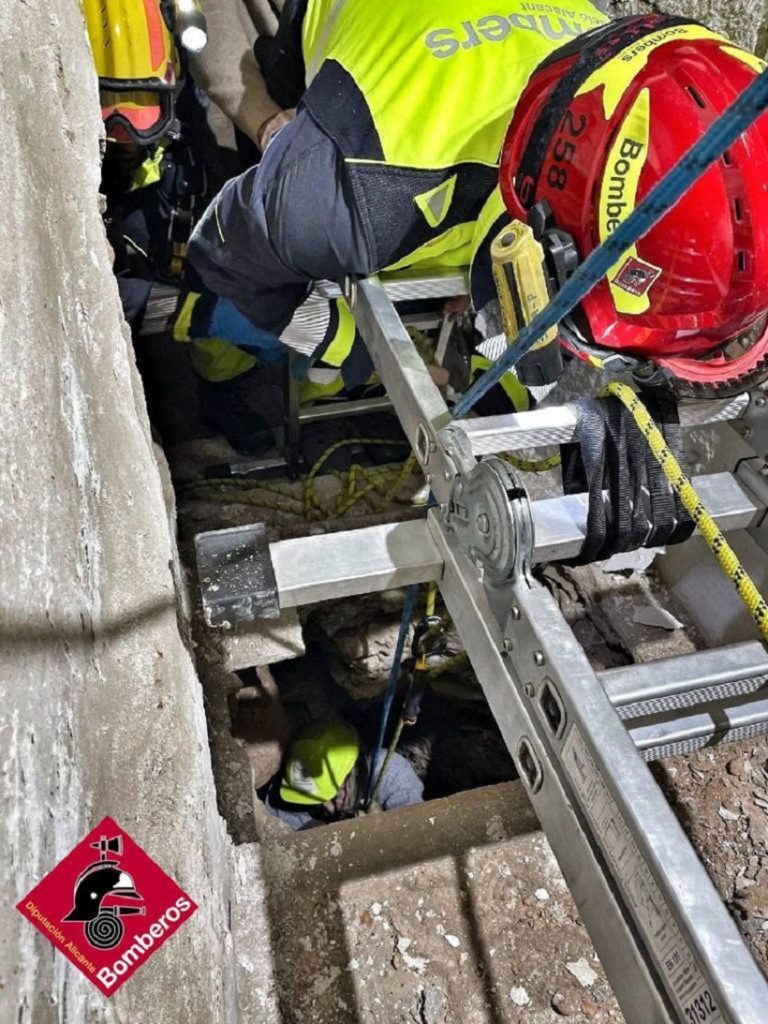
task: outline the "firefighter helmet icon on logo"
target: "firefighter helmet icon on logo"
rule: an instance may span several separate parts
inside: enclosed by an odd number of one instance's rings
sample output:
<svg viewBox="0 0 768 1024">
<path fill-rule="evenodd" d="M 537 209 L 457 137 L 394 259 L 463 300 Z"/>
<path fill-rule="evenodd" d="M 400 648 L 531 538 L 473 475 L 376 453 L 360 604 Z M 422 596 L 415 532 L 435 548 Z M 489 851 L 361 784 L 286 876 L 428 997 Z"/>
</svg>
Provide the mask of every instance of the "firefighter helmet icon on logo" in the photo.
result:
<svg viewBox="0 0 768 1024">
<path fill-rule="evenodd" d="M 111 837 L 102 836 L 90 846 L 99 850 L 99 859 L 84 870 L 77 880 L 74 893 L 74 906 L 64 921 L 83 922 L 86 940 L 95 948 L 105 950 L 113 948 L 119 944 L 125 930 L 120 918 L 129 915 L 145 915 L 145 906 L 115 905 L 108 901 L 111 896 L 121 899 L 141 900 L 131 876 L 119 868 L 118 859 L 108 859 L 111 853 L 118 857 L 122 854 L 122 836 Z"/>
<path fill-rule="evenodd" d="M 112 995 L 197 909 L 196 905 L 162 869 L 111 818 L 106 818 L 65 856 L 17 906 L 18 910 L 106 995 Z"/>
<path fill-rule="evenodd" d="M 633 295 L 640 297 L 646 295 L 661 274 L 661 269 L 635 257 L 629 257 L 624 263 L 613 281 L 616 286 Z"/>
</svg>

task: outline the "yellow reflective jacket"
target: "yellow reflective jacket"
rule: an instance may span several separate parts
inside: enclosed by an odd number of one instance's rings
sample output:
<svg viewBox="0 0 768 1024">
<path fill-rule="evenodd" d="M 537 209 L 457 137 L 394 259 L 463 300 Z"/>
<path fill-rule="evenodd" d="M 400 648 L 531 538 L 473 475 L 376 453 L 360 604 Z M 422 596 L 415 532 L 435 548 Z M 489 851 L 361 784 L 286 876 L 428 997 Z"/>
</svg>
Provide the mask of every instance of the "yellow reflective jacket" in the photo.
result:
<svg viewBox="0 0 768 1024">
<path fill-rule="evenodd" d="M 487 0 L 388 0 L 384 13 L 368 0 L 308 0 L 300 29 L 307 88 L 305 103 L 316 122 L 334 139 L 343 154 L 363 216 L 377 265 L 388 268 L 466 265 L 504 210 L 496 188 L 501 145 L 517 103 L 534 69 L 560 47 L 608 19 L 588 0 L 566 0 L 561 4 L 509 0 L 503 5 Z"/>
</svg>

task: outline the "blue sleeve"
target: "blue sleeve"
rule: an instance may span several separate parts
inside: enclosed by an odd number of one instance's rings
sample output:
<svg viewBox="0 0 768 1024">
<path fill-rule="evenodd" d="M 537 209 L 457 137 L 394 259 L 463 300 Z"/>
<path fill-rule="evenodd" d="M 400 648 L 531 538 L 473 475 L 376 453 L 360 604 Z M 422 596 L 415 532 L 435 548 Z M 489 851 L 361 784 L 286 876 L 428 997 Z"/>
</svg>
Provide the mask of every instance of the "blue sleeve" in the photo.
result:
<svg viewBox="0 0 768 1024">
<path fill-rule="evenodd" d="M 280 806 L 276 806 L 271 797 L 269 792 L 264 799 L 264 806 L 269 814 L 286 824 L 294 831 L 301 831 L 316 827 L 324 823 L 320 820 L 315 818 L 307 811 L 299 809 L 292 811 Z"/>
<path fill-rule="evenodd" d="M 387 810 L 417 804 L 423 802 L 423 785 L 408 760 L 398 753 L 394 753 L 390 761 L 386 774 L 382 780 L 377 797 L 377 801 L 383 810 Z M 376 766 L 376 772 L 378 773 L 386 755 L 386 751 L 381 751 L 377 757 Z"/>
<path fill-rule="evenodd" d="M 133 329 L 139 330 L 152 288 L 152 281 L 141 279 L 128 274 L 117 274 L 117 280 L 119 293 L 125 319 Z"/>
</svg>

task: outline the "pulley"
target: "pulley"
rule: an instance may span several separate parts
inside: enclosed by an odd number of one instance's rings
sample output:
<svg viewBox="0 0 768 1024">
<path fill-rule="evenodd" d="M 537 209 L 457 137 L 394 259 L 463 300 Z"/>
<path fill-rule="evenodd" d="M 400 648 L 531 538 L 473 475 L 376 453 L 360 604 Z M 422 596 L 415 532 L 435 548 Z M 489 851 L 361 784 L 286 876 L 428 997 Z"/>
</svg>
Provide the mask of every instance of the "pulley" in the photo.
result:
<svg viewBox="0 0 768 1024">
<path fill-rule="evenodd" d="M 534 540 L 534 530 L 529 497 L 512 467 L 498 457 L 492 457 L 480 463 L 468 474 L 457 476 L 446 519 L 446 525 L 458 535 L 463 546 L 475 563 L 482 568 L 488 582 L 496 586 L 528 575 L 531 565 Z"/>
</svg>

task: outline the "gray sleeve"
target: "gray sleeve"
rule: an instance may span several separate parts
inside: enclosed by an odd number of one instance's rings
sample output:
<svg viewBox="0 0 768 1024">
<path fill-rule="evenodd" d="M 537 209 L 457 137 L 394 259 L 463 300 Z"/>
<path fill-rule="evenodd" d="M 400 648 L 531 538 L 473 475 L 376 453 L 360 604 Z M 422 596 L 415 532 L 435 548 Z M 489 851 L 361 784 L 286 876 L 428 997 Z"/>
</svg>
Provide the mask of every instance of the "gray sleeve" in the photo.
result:
<svg viewBox="0 0 768 1024">
<path fill-rule="evenodd" d="M 377 800 L 383 810 L 387 810 L 417 804 L 423 802 L 423 785 L 410 763 L 404 756 L 394 753 L 378 791 Z M 381 751 L 376 762 L 376 772 L 378 773 L 386 755 L 386 751 Z"/>
<path fill-rule="evenodd" d="M 255 57 L 253 47 L 258 31 L 274 34 L 277 24 L 266 0 L 250 0 L 254 9 L 249 13 L 244 0 L 199 0 L 207 22 L 208 43 L 201 53 L 190 56 L 190 67 L 195 81 L 234 124 L 255 142 L 260 128 L 264 121 L 278 112 L 280 108 L 271 98 Z"/>
<path fill-rule="evenodd" d="M 264 801 L 264 806 L 266 810 L 271 816 L 276 818 L 295 831 L 302 831 L 317 827 L 323 824 L 321 820 L 314 818 L 308 811 L 298 808 L 294 811 L 281 807 L 275 806 L 269 794 Z"/>
</svg>

